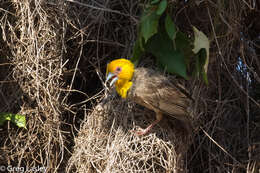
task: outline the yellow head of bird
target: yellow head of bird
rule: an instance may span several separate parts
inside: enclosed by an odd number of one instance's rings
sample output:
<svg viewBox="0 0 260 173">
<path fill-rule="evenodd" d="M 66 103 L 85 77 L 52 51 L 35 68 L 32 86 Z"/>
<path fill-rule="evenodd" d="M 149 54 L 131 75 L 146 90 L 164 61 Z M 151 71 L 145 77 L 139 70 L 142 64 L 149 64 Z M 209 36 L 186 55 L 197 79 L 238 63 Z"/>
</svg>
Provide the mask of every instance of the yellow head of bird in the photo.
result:
<svg viewBox="0 0 260 173">
<path fill-rule="evenodd" d="M 112 86 L 115 82 L 116 89 L 119 94 L 120 95 L 124 98 L 126 97 L 128 89 L 130 88 L 132 84 L 131 80 L 133 76 L 134 70 L 134 64 L 130 61 L 126 59 L 118 59 L 114 60 L 107 65 L 106 76 L 106 82 L 110 80 L 111 78 L 110 86 Z"/>
</svg>

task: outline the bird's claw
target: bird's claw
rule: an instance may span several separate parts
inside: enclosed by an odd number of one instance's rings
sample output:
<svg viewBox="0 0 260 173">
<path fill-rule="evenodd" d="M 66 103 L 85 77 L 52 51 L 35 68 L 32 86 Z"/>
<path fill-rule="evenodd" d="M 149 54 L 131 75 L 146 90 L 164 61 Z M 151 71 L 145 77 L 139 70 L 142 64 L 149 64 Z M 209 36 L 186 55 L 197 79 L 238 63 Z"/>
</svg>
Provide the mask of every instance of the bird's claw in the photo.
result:
<svg viewBox="0 0 260 173">
<path fill-rule="evenodd" d="M 147 134 L 148 130 L 146 129 L 139 128 L 138 130 L 131 130 L 131 132 L 135 134 L 137 136 L 141 136 Z"/>
</svg>

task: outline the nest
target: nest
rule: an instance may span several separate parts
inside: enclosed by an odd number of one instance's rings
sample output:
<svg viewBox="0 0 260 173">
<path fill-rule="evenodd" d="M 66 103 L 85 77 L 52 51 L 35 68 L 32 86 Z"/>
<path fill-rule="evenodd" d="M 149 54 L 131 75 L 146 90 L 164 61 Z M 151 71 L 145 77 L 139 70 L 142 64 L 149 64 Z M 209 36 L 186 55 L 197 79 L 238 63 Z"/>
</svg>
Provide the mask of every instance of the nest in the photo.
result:
<svg viewBox="0 0 260 173">
<path fill-rule="evenodd" d="M 86 117 L 86 121 L 83 125 L 78 136 L 75 140 L 75 145 L 74 152 L 69 162 L 68 169 L 70 171 L 74 169 L 78 172 L 161 172 L 186 172 L 185 164 L 186 166 L 185 156 L 191 142 L 191 136 L 185 132 L 184 127 L 179 125 L 179 121 L 165 117 L 159 126 L 154 127 L 151 134 L 141 137 L 135 135 L 131 130 L 140 127 L 144 128 L 144 126 L 150 123 L 155 117 L 154 112 L 139 107 L 130 102 L 117 99 L 103 102 L 97 105 L 92 113 Z"/>
</svg>

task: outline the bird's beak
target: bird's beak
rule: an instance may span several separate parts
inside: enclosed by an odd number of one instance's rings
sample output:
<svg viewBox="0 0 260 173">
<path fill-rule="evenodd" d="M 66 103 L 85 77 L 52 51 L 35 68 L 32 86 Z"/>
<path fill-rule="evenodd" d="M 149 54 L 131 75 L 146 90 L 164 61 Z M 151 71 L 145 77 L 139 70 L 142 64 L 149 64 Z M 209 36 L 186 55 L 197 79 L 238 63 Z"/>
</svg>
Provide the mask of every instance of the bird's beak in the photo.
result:
<svg viewBox="0 0 260 173">
<path fill-rule="evenodd" d="M 106 84 L 111 78 L 110 87 L 118 80 L 118 79 L 117 75 L 110 72 L 109 72 L 106 78 L 106 82 L 105 80 Z"/>
</svg>

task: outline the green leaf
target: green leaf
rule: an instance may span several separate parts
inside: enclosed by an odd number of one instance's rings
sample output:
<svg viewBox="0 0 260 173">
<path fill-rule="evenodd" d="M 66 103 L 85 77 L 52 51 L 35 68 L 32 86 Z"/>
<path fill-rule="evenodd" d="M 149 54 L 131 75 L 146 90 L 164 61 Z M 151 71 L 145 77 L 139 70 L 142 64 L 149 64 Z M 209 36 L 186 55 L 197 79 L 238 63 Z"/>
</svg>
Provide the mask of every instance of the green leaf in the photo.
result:
<svg viewBox="0 0 260 173">
<path fill-rule="evenodd" d="M 205 65 L 206 61 L 206 51 L 204 47 L 203 49 L 202 49 L 195 55 L 196 65 L 196 70 L 199 74 L 202 70 L 204 65 Z"/>
<path fill-rule="evenodd" d="M 193 76 L 198 76 L 196 77 L 202 76 L 202 78 L 207 85 L 208 83 L 207 75 L 205 71 L 204 66 L 206 62 L 207 57 L 206 53 L 206 49 L 204 48 L 200 50 L 195 56 L 195 68 L 193 70 Z"/>
<path fill-rule="evenodd" d="M 170 14 L 167 14 L 165 20 L 165 28 L 167 32 L 167 33 L 172 40 L 175 40 L 176 34 L 176 30 L 177 32 L 175 25 L 172 20 L 170 16 L 168 15 Z"/>
<path fill-rule="evenodd" d="M 169 51 L 164 53 L 162 57 L 161 55 L 158 60 L 160 64 L 161 64 L 165 67 L 168 72 L 177 74 L 185 78 L 186 79 L 188 79 L 186 71 L 186 65 L 184 60 L 184 56 L 181 52 L 173 50 Z"/>
<path fill-rule="evenodd" d="M 138 39 L 137 39 L 134 46 L 133 50 L 133 54 L 131 58 L 130 59 L 135 65 L 136 66 L 138 64 L 139 60 L 142 55 L 144 51 L 142 47 L 142 43 L 140 42 L 142 42 L 142 38 Z"/>
<path fill-rule="evenodd" d="M 194 48 L 192 50 L 196 55 L 200 50 L 204 48 L 206 51 L 206 61 L 205 59 L 204 70 L 206 74 L 207 72 L 209 60 L 209 47 L 210 43 L 209 40 L 205 34 L 197 29 L 197 28 L 193 26 L 194 36 L 195 36 L 194 43 Z"/>
<path fill-rule="evenodd" d="M 200 68 L 200 74 L 202 77 L 202 78 L 207 85 L 208 85 L 208 81 L 207 74 L 204 67 L 205 67 L 205 65 L 207 61 L 207 53 L 205 48 L 202 48 L 198 53 L 198 60 Z"/>
<path fill-rule="evenodd" d="M 3 125 L 5 121 L 9 120 L 10 121 L 15 124 L 19 127 L 22 127 L 26 129 L 26 119 L 24 115 L 15 114 L 9 113 L 0 113 L 0 125 Z"/>
<path fill-rule="evenodd" d="M 167 7 L 167 0 L 161 0 L 161 2 L 160 2 L 156 11 L 156 14 L 159 15 L 159 16 L 163 14 L 163 13 Z"/>
<path fill-rule="evenodd" d="M 194 54 L 192 51 L 191 43 L 188 37 L 185 33 L 178 31 L 176 35 L 175 42 L 176 50 L 177 50 L 181 51 L 184 55 L 186 64 L 190 64 L 191 58 L 192 56 L 193 58 Z"/>
<path fill-rule="evenodd" d="M 157 4 L 160 0 L 152 0 L 151 2 L 152 6 L 153 4 Z"/>
<path fill-rule="evenodd" d="M 208 79 L 207 75 L 204 68 L 203 70 L 202 68 L 202 77 L 203 79 L 206 84 L 207 86 L 208 84 Z"/>
<path fill-rule="evenodd" d="M 157 33 L 157 31 L 160 15 L 159 17 L 151 7 L 149 10 L 148 8 L 148 12 L 145 12 L 141 20 L 141 36 L 144 38 L 145 42 L 146 43 L 149 38 L 153 36 L 153 35 Z"/>
<path fill-rule="evenodd" d="M 179 51 L 174 50 L 172 41 L 168 36 L 166 32 L 167 31 L 162 30 L 149 39 L 145 47 L 148 52 L 153 54 L 157 59 L 158 61 L 168 72 L 176 74 L 181 76 L 187 79 L 186 67 L 184 55 Z"/>
<path fill-rule="evenodd" d="M 193 55 L 194 55 L 192 51 L 191 43 L 190 40 L 186 34 L 180 31 L 179 30 L 176 34 L 175 42 L 176 46 L 176 49 L 182 51 L 180 52 L 184 52 L 185 54 L 185 56 L 189 57 Z"/>
</svg>

